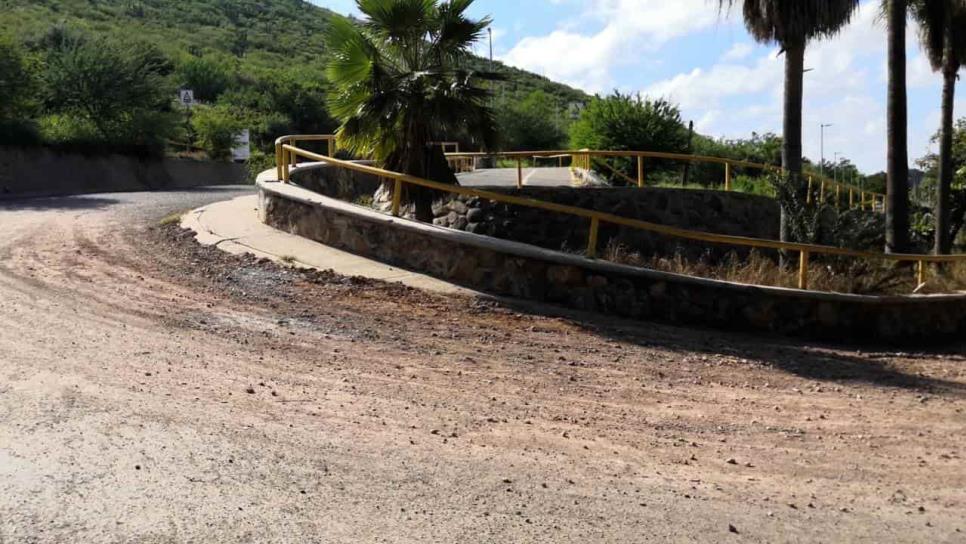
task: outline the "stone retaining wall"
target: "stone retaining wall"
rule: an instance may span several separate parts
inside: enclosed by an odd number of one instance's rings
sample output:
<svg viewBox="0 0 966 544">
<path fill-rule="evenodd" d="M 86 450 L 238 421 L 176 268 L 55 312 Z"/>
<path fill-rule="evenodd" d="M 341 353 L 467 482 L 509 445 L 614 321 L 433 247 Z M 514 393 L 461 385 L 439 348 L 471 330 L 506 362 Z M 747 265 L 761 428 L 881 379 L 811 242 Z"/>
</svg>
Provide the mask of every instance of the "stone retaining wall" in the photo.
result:
<svg viewBox="0 0 966 544">
<path fill-rule="evenodd" d="M 605 262 L 513 242 L 387 216 L 376 211 L 315 194 L 298 187 L 271 182 L 259 182 L 261 220 L 273 227 L 351 252 L 487 292 L 638 319 L 705 325 L 730 329 L 762 331 L 843 341 L 911 342 L 920 343 L 937 339 L 961 338 L 966 331 L 966 295 L 879 297 L 833 294 L 751 286 L 671 274 Z"/>
<path fill-rule="evenodd" d="M 779 207 L 774 199 L 746 194 L 714 191 L 655 188 L 579 188 L 525 187 L 521 189 L 491 188 L 486 190 L 598 211 L 659 224 L 728 235 L 776 239 L 779 232 Z M 453 229 L 531 244 L 550 249 L 584 251 L 588 242 L 589 220 L 575 216 L 522 206 L 510 205 L 476 197 L 458 196 L 441 199 L 434 208 L 435 224 Z M 613 243 L 618 244 L 626 250 L 646 255 L 686 252 L 690 256 L 702 255 L 717 256 L 733 250 L 746 254 L 743 248 L 721 247 L 670 238 L 637 229 L 604 224 L 599 231 L 599 249 L 603 250 Z"/>
</svg>

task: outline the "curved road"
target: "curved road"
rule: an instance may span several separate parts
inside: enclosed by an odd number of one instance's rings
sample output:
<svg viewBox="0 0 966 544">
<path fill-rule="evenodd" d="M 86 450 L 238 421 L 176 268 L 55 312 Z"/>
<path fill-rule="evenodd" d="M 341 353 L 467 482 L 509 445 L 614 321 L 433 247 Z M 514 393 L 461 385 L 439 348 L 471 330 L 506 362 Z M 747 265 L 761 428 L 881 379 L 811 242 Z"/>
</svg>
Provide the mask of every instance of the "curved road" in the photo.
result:
<svg viewBox="0 0 966 544">
<path fill-rule="evenodd" d="M 401 286 L 286 269 L 198 246 L 175 229 L 157 227 L 166 214 L 245 194 L 247 188 L 219 188 L 185 192 L 89 196 L 0 203 L 0 542 L 677 542 L 886 541 L 963 542 L 966 490 L 963 442 L 966 363 L 961 351 L 934 355 L 845 351 L 772 339 L 683 329 L 426 293 Z"/>
</svg>

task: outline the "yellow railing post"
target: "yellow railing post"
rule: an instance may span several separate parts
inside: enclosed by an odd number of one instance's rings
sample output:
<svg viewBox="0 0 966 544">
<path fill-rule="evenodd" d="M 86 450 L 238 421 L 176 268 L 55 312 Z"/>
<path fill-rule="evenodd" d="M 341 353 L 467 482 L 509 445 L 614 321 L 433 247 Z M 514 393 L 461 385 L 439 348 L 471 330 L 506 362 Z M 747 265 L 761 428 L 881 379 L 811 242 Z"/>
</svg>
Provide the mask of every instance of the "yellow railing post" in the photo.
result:
<svg viewBox="0 0 966 544">
<path fill-rule="evenodd" d="M 522 190 L 523 185 L 522 162 L 522 158 L 517 158 L 517 188 Z"/>
<path fill-rule="evenodd" d="M 798 287 L 803 290 L 808 289 L 808 281 L 809 251 L 802 250 L 800 253 L 799 275 L 798 282 Z"/>
<path fill-rule="evenodd" d="M 852 209 L 854 206 L 854 190 L 851 186 L 849 189 L 849 209 Z"/>
<path fill-rule="evenodd" d="M 395 179 L 393 192 L 392 199 L 392 215 L 398 217 L 401 211 L 402 183 L 402 179 Z"/>
<path fill-rule="evenodd" d="M 731 191 L 732 187 L 731 166 L 730 162 L 725 162 L 725 191 Z"/>
<path fill-rule="evenodd" d="M 328 146 L 328 156 L 330 157 L 334 157 L 336 152 L 335 147 L 335 142 L 334 138 L 331 138 L 327 140 Z"/>
<path fill-rule="evenodd" d="M 277 141 L 275 148 L 276 178 L 279 181 L 283 180 L 283 171 L 282 156 L 283 154 L 281 141 Z"/>
<path fill-rule="evenodd" d="M 282 178 L 283 182 L 288 182 L 290 178 L 290 164 L 288 156 L 290 152 L 283 148 L 282 153 Z"/>
<path fill-rule="evenodd" d="M 917 279 L 918 285 L 923 285 L 925 282 L 925 272 L 926 266 L 925 261 L 919 259 L 918 264 Z"/>
<path fill-rule="evenodd" d="M 811 204 L 812 202 L 813 178 L 810 175 L 808 178 L 807 192 L 806 201 L 807 204 Z"/>
<path fill-rule="evenodd" d="M 596 257 L 598 240 L 599 222 L 598 218 L 595 217 L 591 219 L 589 237 L 588 245 L 586 253 L 587 257 L 592 259 Z"/>
<path fill-rule="evenodd" d="M 836 183 L 835 190 L 835 196 L 836 208 L 840 209 L 841 207 L 841 186 L 837 184 Z"/>
<path fill-rule="evenodd" d="M 644 157 L 640 155 L 637 158 L 637 179 L 639 188 L 643 188 L 645 185 Z"/>
<path fill-rule="evenodd" d="M 825 203 L 826 181 L 823 179 L 821 182 L 820 189 L 820 193 L 819 202 L 821 203 Z"/>
</svg>

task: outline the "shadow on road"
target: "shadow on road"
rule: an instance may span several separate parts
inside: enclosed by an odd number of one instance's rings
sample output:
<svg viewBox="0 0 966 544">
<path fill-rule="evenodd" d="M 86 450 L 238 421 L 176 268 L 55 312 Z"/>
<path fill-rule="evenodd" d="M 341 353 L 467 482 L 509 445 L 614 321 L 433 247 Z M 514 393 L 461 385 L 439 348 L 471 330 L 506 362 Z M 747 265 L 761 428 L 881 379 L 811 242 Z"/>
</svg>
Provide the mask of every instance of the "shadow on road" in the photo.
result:
<svg viewBox="0 0 966 544">
<path fill-rule="evenodd" d="M 34 211 L 57 210 L 91 210 L 102 209 L 119 203 L 119 199 L 95 196 L 68 196 L 62 197 L 28 198 L 0 199 L 0 211 Z"/>
<path fill-rule="evenodd" d="M 966 399 L 966 384 L 898 369 L 887 360 L 898 354 L 865 347 L 869 351 L 850 351 L 856 348 L 764 334 L 728 332 L 696 326 L 678 326 L 631 320 L 589 312 L 583 312 L 546 304 L 500 298 L 498 304 L 518 312 L 566 319 L 584 330 L 612 341 L 699 355 L 725 355 L 754 364 L 764 364 L 770 367 L 805 379 L 842 384 L 861 383 Z M 904 353 L 902 358 L 935 358 L 946 355 L 949 363 L 966 365 L 966 342 L 922 352 Z"/>
</svg>

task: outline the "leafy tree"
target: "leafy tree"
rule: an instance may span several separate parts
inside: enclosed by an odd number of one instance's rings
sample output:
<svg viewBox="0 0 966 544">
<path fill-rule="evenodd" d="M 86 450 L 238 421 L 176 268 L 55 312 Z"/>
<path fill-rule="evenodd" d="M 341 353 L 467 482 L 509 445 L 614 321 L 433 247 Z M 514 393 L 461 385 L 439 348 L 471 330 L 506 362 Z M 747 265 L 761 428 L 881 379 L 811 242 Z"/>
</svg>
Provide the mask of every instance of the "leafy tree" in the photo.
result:
<svg viewBox="0 0 966 544">
<path fill-rule="evenodd" d="M 36 130 L 28 119 L 36 105 L 33 99 L 36 91 L 36 83 L 33 71 L 22 48 L 9 39 L 0 38 L 0 143 L 19 144 L 33 143 L 37 138 Z"/>
<path fill-rule="evenodd" d="M 334 90 L 329 96 L 330 111 L 342 123 L 337 132 L 340 147 L 362 156 L 370 156 L 388 169 L 446 183 L 457 183 L 440 147 L 429 144 L 455 133 L 465 133 L 487 148 L 492 147 L 497 135 L 495 117 L 488 106 L 489 92 L 478 83 L 490 75 L 464 68 L 473 44 L 480 38 L 491 20 L 471 20 L 464 15 L 473 0 L 357 0 L 358 9 L 367 18 L 359 25 L 334 19 L 326 39 L 332 56 L 326 72 Z M 432 221 L 431 192 L 410 189 L 414 197 L 416 219 L 423 221 Z"/>
<path fill-rule="evenodd" d="M 859 4 L 859 0 L 741 0 L 746 28 L 756 40 L 762 43 L 778 43 L 785 54 L 784 108 L 782 166 L 793 177 L 800 177 L 802 170 L 802 120 L 803 98 L 804 60 L 807 43 L 811 40 L 835 35 L 848 23 Z M 782 217 L 781 240 L 787 240 L 789 235 L 787 221 L 783 210 Z M 719 7 L 732 6 L 740 0 L 719 0 Z"/>
<path fill-rule="evenodd" d="M 945 235 L 951 245 L 963 230 L 966 220 L 966 116 L 956 121 L 951 135 L 950 152 L 950 168 L 954 173 L 949 192 L 949 216 Z M 918 161 L 919 166 L 925 170 L 925 178 L 923 184 L 927 195 L 932 195 L 931 202 L 927 200 L 925 204 L 936 208 L 935 201 L 939 194 L 935 189 L 939 183 L 942 160 L 941 156 L 937 154 L 929 154 Z M 934 142 L 938 141 L 944 136 L 941 130 L 933 138 Z M 930 232 L 934 232 L 939 225 L 938 221 L 935 225 L 931 225 Z"/>
<path fill-rule="evenodd" d="M 189 56 L 178 65 L 176 73 L 178 81 L 180 87 L 193 90 L 196 99 L 203 102 L 213 102 L 234 84 L 235 72 L 231 63 L 225 59 L 212 56 L 197 57 Z"/>
<path fill-rule="evenodd" d="M 191 123 L 195 133 L 198 145 L 205 150 L 209 157 L 215 160 L 225 160 L 230 158 L 238 136 L 245 127 L 241 119 L 226 106 L 199 106 L 193 109 Z"/>
<path fill-rule="evenodd" d="M 942 111 L 942 125 L 939 137 L 940 149 L 934 213 L 936 224 L 935 251 L 938 255 L 950 253 L 953 240 L 950 236 L 951 189 L 955 172 L 953 161 L 954 117 L 955 88 L 959 70 L 966 65 L 966 0 L 915 0 L 912 6 L 920 27 L 922 46 L 934 70 L 941 71 L 943 76 Z"/>
<path fill-rule="evenodd" d="M 560 108 L 550 95 L 540 90 L 533 92 L 523 100 L 510 103 L 503 102 L 498 108 L 498 123 L 503 140 L 502 144 L 505 149 L 517 151 L 534 150 L 548 150 L 559 149 L 565 146 L 567 135 L 564 129 Z"/>
<path fill-rule="evenodd" d="M 605 97 L 595 97 L 581 113 L 580 118 L 570 127 L 571 147 L 578 149 L 654 151 L 684 153 L 687 147 L 687 131 L 681 120 L 680 112 L 677 106 L 663 99 L 646 99 L 638 95 L 625 95 L 615 91 L 612 95 Z M 629 159 L 615 160 L 619 169 L 633 179 L 635 167 Z"/>
<path fill-rule="evenodd" d="M 69 35 L 48 54 L 43 80 L 49 112 L 73 116 L 94 127 L 102 142 L 121 142 L 141 144 L 157 144 L 170 134 L 172 102 L 174 90 L 168 77 L 173 68 L 164 55 L 154 46 L 140 42 L 124 43 L 106 38 Z"/>
</svg>

